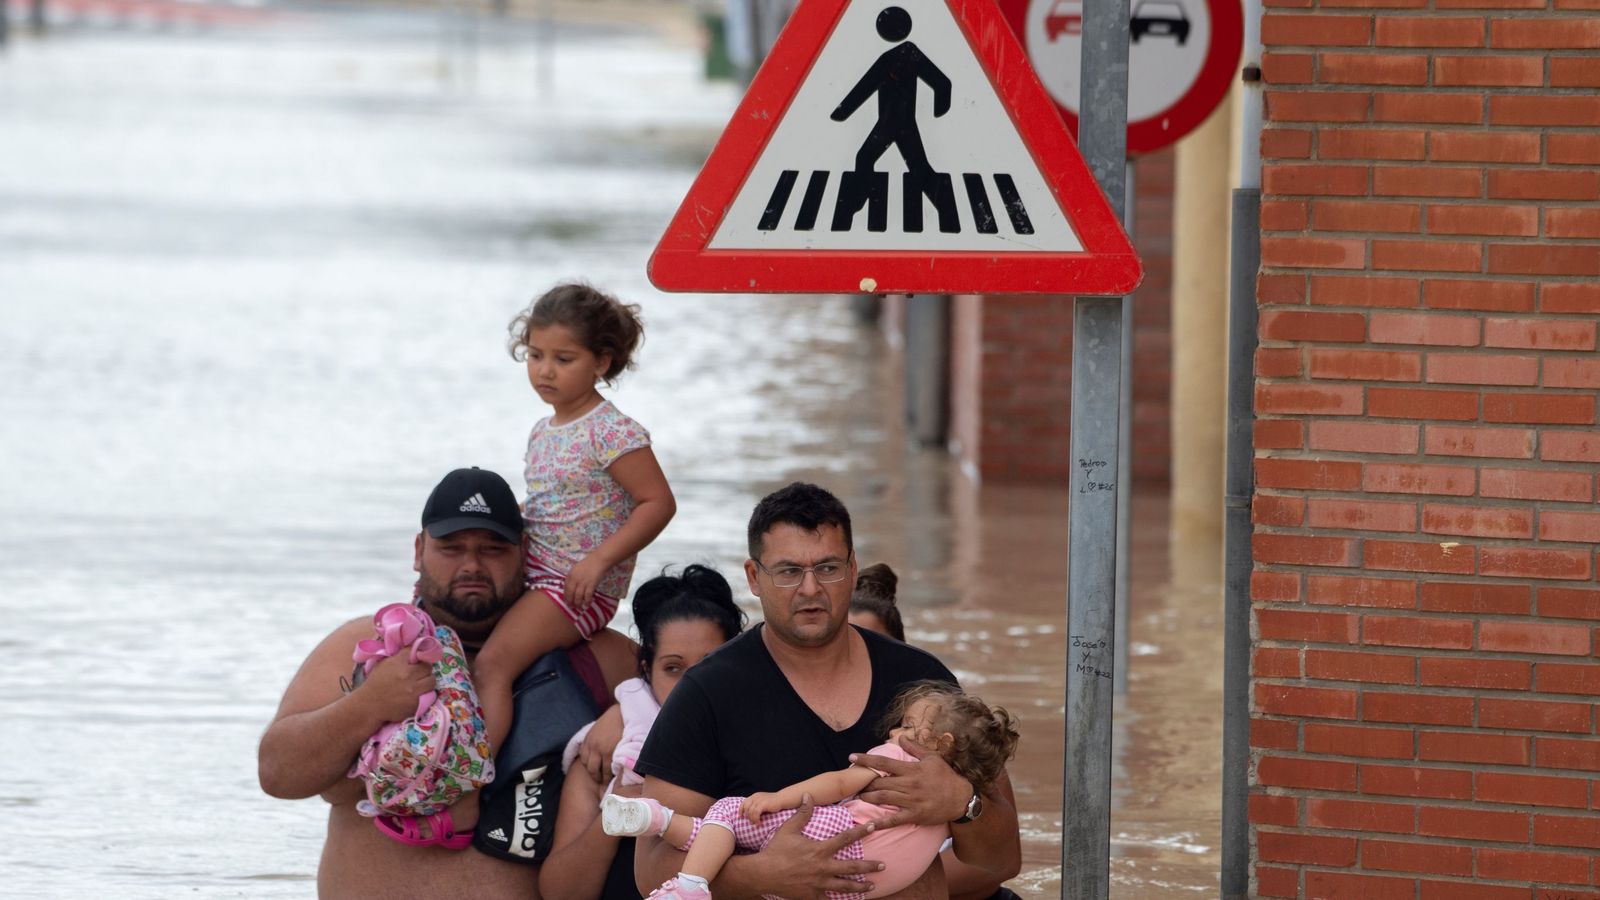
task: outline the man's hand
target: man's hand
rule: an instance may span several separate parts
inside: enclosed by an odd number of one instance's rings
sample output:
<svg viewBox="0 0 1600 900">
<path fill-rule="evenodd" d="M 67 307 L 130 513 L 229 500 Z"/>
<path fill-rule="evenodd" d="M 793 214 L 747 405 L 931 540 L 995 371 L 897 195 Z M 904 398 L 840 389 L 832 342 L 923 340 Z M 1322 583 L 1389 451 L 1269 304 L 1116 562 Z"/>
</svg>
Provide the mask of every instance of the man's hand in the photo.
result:
<svg viewBox="0 0 1600 900">
<path fill-rule="evenodd" d="M 401 721 L 416 715 L 419 696 L 436 688 L 431 663 L 412 663 L 400 655 L 380 660 L 352 695 L 362 700 L 370 711 L 387 722 Z"/>
<path fill-rule="evenodd" d="M 909 762 L 868 754 L 852 754 L 850 763 L 888 773 L 873 780 L 859 797 L 866 802 L 900 807 L 900 811 L 874 822 L 879 829 L 901 824 L 942 825 L 962 816 L 973 794 L 973 785 L 953 770 L 941 756 L 908 739 L 902 739 L 902 746 L 918 761 Z"/>
<path fill-rule="evenodd" d="M 811 900 L 825 897 L 827 892 L 864 893 L 873 887 L 869 882 L 852 880 L 849 875 L 869 875 L 883 870 L 882 862 L 870 860 L 835 860 L 834 855 L 846 846 L 874 830 L 877 824 L 857 825 L 827 840 L 817 841 L 805 836 L 801 831 L 811 818 L 813 807 L 811 797 L 807 794 L 793 816 L 779 828 L 767 846 L 757 856 L 770 867 L 761 881 L 768 884 L 784 886 L 784 896 L 793 900 Z"/>
<path fill-rule="evenodd" d="M 564 585 L 565 601 L 572 609 L 580 611 L 586 609 L 591 603 L 601 579 L 610 567 L 592 553 L 576 564 L 567 575 Z"/>
<path fill-rule="evenodd" d="M 595 722 L 579 746 L 577 759 L 596 781 L 603 784 L 611 779 L 612 754 L 622 738 L 623 726 L 620 703 L 607 709 Z"/>
</svg>

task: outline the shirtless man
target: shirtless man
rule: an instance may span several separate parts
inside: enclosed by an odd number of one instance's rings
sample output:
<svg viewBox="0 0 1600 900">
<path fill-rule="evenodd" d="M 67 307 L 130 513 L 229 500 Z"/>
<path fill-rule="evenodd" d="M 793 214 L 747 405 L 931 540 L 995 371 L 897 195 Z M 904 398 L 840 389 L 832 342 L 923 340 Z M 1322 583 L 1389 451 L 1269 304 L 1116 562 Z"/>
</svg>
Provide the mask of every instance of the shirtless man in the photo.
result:
<svg viewBox="0 0 1600 900">
<path fill-rule="evenodd" d="M 352 652 L 357 640 L 373 636 L 370 616 L 342 624 L 313 651 L 292 680 L 259 747 L 259 779 L 265 793 L 283 799 L 300 799 L 320 794 L 330 805 L 327 835 L 318 872 L 318 896 L 333 898 L 451 898 L 538 900 L 536 864 L 501 860 L 471 848 L 459 851 L 403 845 L 381 834 L 371 820 L 356 814 L 355 803 L 364 796 L 363 782 L 345 776 L 364 741 L 385 722 L 404 720 L 415 713 L 418 696 L 434 686 L 431 667 L 396 656 L 381 661 L 360 685 L 346 694 L 340 683 L 352 675 Z M 420 602 L 436 623 L 454 628 L 471 657 L 523 591 L 521 517 L 514 493 L 498 474 L 473 468 L 453 471 L 437 486 L 423 509 L 423 530 L 415 537 L 414 560 Z M 597 700 L 606 699 L 616 684 L 637 673 L 632 644 L 622 634 L 608 630 L 570 652 L 573 666 Z M 548 801 L 544 825 L 554 826 L 554 800 Z"/>
<path fill-rule="evenodd" d="M 763 499 L 751 516 L 745 570 L 751 591 L 761 602 L 765 622 L 727 643 L 684 676 L 659 715 L 635 768 L 645 777 L 644 794 L 681 813 L 702 816 L 717 797 L 776 790 L 823 772 L 847 767 L 852 757 L 881 742 L 880 726 L 890 700 L 906 683 L 927 678 L 955 682 L 949 670 L 926 652 L 848 625 L 849 602 L 856 575 L 848 513 L 833 495 L 813 485 L 795 483 Z M 878 823 L 881 828 L 907 821 L 931 825 L 949 823 L 959 859 L 989 871 L 997 884 L 1020 870 L 1019 825 L 1007 775 L 989 793 L 979 794 L 935 753 L 910 763 L 864 755 L 863 764 L 887 773 L 860 795 L 865 801 L 902 807 L 900 813 Z M 822 897 L 825 891 L 864 892 L 871 887 L 846 876 L 871 874 L 879 868 L 874 860 L 842 861 L 832 855 L 867 831 L 861 825 L 827 841 L 813 841 L 799 832 L 811 813 L 803 806 L 762 852 L 730 858 L 711 887 L 717 900 L 773 894 L 796 900 Z M 644 895 L 680 871 L 686 854 L 658 838 L 640 837 L 634 873 Z M 894 896 L 906 900 L 948 896 L 942 865 L 935 861 L 919 881 Z"/>
</svg>

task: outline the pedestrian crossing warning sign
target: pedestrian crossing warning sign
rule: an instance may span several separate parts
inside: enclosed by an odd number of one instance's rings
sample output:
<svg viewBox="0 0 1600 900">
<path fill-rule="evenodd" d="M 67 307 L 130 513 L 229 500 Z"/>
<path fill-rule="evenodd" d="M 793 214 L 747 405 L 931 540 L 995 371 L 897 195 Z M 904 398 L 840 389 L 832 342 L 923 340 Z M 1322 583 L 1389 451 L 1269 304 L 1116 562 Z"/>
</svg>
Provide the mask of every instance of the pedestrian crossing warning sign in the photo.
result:
<svg viewBox="0 0 1600 900">
<path fill-rule="evenodd" d="M 1136 254 L 994 0 L 801 0 L 651 257 L 649 278 L 662 290 L 724 292 L 1125 294 L 1143 275 Z"/>
</svg>

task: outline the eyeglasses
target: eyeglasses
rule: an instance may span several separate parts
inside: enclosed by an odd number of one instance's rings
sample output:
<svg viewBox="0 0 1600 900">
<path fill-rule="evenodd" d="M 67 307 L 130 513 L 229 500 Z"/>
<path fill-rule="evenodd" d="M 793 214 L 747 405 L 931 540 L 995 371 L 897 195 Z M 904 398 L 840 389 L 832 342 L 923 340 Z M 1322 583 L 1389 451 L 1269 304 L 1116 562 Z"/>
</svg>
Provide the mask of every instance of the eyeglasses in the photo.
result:
<svg viewBox="0 0 1600 900">
<path fill-rule="evenodd" d="M 785 588 L 797 587 L 802 584 L 807 573 L 811 573 L 819 584 L 830 584 L 840 582 L 848 576 L 849 564 L 849 556 L 843 561 L 829 561 L 810 566 L 782 565 L 770 569 L 757 560 L 752 560 L 758 568 L 769 576 L 776 587 Z"/>
</svg>

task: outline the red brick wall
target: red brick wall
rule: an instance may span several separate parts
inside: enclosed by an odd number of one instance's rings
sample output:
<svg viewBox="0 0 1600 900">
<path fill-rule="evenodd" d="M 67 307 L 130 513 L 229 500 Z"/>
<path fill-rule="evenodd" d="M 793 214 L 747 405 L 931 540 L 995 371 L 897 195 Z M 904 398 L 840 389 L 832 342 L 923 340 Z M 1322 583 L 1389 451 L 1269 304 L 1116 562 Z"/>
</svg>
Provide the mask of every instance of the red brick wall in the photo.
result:
<svg viewBox="0 0 1600 900">
<path fill-rule="evenodd" d="M 1068 473 L 1071 384 L 1072 302 L 1067 298 L 987 296 L 959 299 L 953 311 L 953 367 L 951 435 L 963 462 L 986 479 L 1065 479 Z M 1169 481 L 1170 433 L 1170 295 L 1173 153 L 1167 151 L 1142 158 L 1136 165 L 1135 241 L 1147 274 L 1135 297 L 1133 427 L 1133 476 L 1138 485 L 1164 486 Z"/>
<path fill-rule="evenodd" d="M 1600 1 L 1586 0 L 1268 0 L 1262 26 L 1268 121 L 1262 137 L 1263 186 L 1253 598 L 1252 847 L 1257 896 L 1526 900 L 1600 897 L 1600 603 L 1595 542 L 1599 541 L 1596 324 L 1600 301 Z"/>
</svg>

